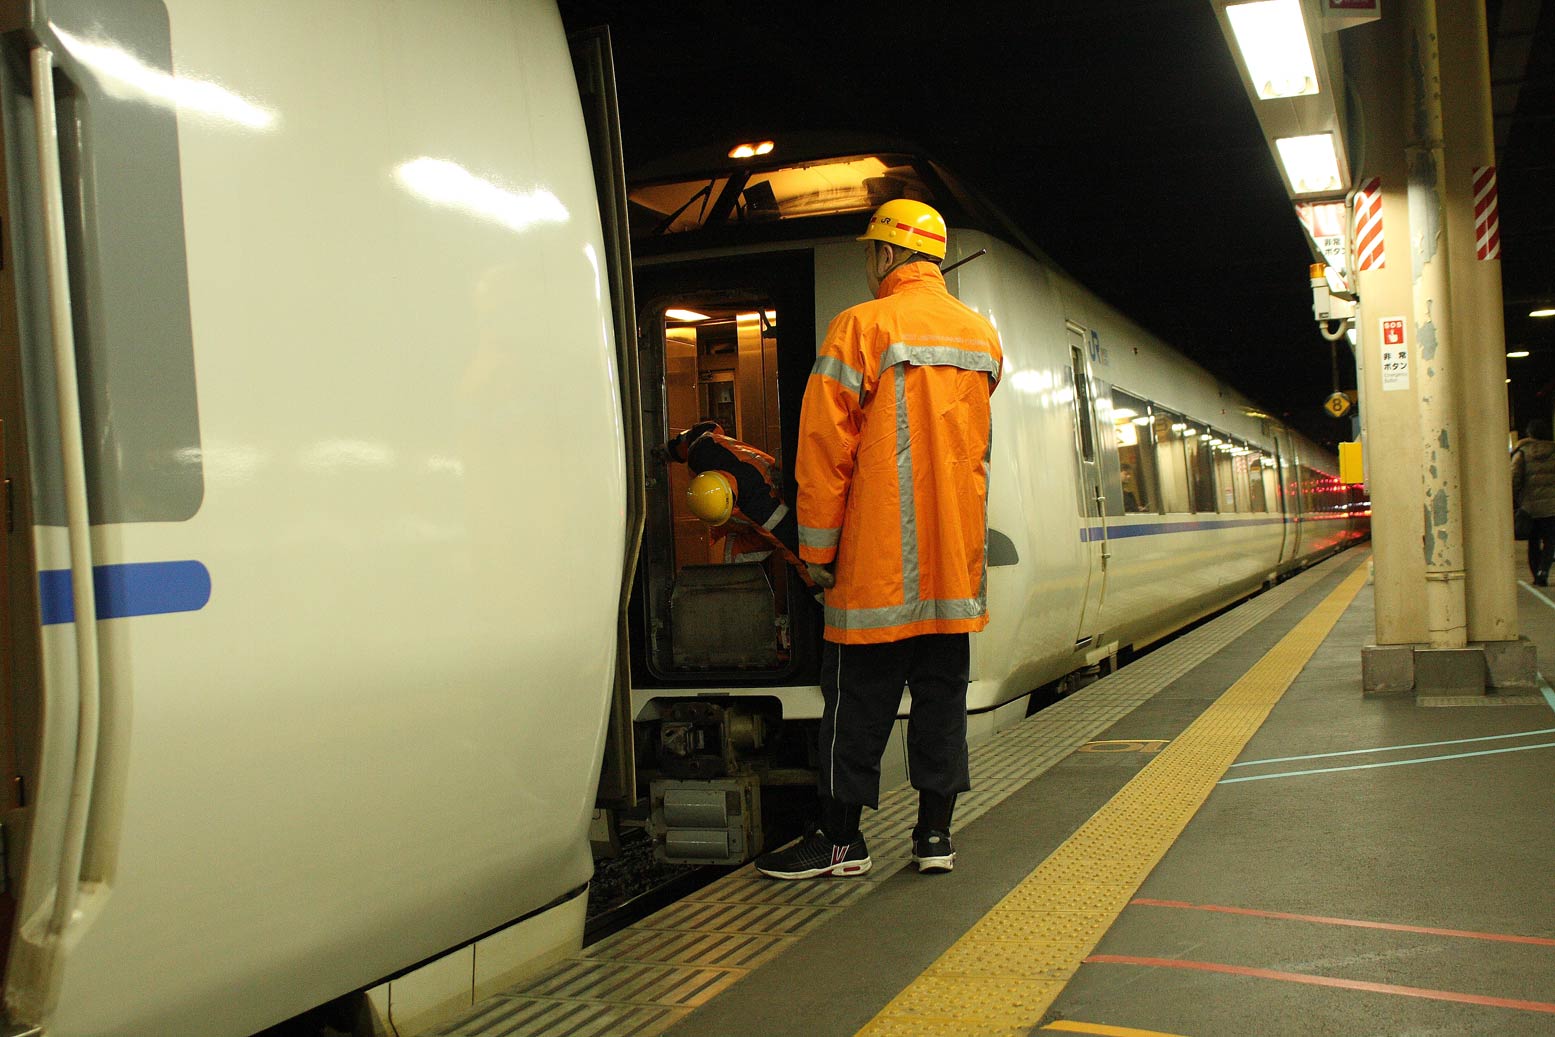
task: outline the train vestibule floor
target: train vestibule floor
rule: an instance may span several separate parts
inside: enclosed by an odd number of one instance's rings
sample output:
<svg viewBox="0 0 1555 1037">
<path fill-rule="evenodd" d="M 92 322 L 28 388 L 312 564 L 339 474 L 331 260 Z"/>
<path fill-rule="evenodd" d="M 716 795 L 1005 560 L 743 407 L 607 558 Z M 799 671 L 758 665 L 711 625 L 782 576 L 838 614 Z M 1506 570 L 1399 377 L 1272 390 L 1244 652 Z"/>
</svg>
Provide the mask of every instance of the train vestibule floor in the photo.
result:
<svg viewBox="0 0 1555 1037">
<path fill-rule="evenodd" d="M 973 789 L 958 806 L 955 871 L 919 876 L 907 861 L 915 801 L 910 788 L 892 791 L 864 826 L 876 867 L 864 878 L 781 883 L 742 869 L 534 979 L 478 1005 L 440 1034 L 874 1035 L 1021 1035 L 1059 1032 L 1128 1035 L 1548 1034 L 1555 1025 L 1555 888 L 1546 879 L 1555 845 L 1555 691 L 1440 709 L 1360 694 L 1360 647 L 1371 639 L 1373 610 L 1365 550 L 1352 550 L 1311 569 L 1008 730 L 973 752 Z M 1555 598 L 1526 585 L 1518 591 L 1523 633 L 1538 645 L 1541 673 L 1555 666 Z"/>
</svg>

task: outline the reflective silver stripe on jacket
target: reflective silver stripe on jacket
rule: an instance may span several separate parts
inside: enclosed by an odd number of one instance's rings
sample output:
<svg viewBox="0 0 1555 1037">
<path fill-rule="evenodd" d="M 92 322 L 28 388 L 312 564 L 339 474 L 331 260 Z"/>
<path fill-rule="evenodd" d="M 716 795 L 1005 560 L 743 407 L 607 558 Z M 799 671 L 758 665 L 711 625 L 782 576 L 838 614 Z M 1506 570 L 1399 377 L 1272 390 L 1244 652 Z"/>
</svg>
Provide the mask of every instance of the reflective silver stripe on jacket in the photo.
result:
<svg viewBox="0 0 1555 1037">
<path fill-rule="evenodd" d="M 986 612 L 986 596 L 976 598 L 932 600 L 913 602 L 904 605 L 861 609 L 843 609 L 827 604 L 825 608 L 825 621 L 827 626 L 840 630 L 861 630 L 896 627 L 929 620 L 971 620 L 981 618 Z"/>
<path fill-rule="evenodd" d="M 762 528 L 770 532 L 789 514 L 789 507 L 785 504 L 780 504 L 774 511 L 767 521 L 763 523 Z"/>
<path fill-rule="evenodd" d="M 1000 371 L 1000 363 L 991 355 L 980 351 L 944 346 L 913 345 L 899 342 L 888 346 L 881 355 L 880 366 L 881 372 L 900 364 L 909 364 L 913 366 L 951 366 L 962 370 L 986 372 L 997 382 Z"/>
<path fill-rule="evenodd" d="M 800 525 L 798 529 L 798 541 L 801 547 L 807 547 L 819 549 L 828 549 L 837 547 L 840 540 L 841 527 L 827 529 L 817 528 Z"/>
<path fill-rule="evenodd" d="M 861 390 L 863 382 L 863 374 L 837 358 L 829 356 L 819 356 L 812 369 L 812 373 L 833 379 L 857 396 Z"/>
<path fill-rule="evenodd" d="M 916 602 L 920 597 L 920 566 L 917 536 L 911 449 L 911 433 L 905 387 L 906 367 L 898 365 L 894 369 L 897 430 L 896 457 L 900 518 L 901 567 L 903 586 L 903 601 Z"/>
</svg>

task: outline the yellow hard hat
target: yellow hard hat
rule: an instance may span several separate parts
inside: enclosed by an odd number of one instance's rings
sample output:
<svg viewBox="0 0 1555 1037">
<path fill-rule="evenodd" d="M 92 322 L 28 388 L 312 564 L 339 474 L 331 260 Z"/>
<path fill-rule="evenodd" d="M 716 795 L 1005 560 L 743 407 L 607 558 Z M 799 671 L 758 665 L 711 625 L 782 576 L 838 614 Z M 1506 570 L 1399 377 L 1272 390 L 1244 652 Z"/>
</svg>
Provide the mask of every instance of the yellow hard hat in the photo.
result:
<svg viewBox="0 0 1555 1037">
<path fill-rule="evenodd" d="M 880 206 L 872 215 L 865 234 L 856 240 L 877 240 L 906 248 L 942 259 L 946 256 L 947 229 L 946 223 L 938 211 L 924 203 L 908 199 L 895 199 Z"/>
<path fill-rule="evenodd" d="M 727 476 L 717 471 L 708 471 L 699 474 L 691 480 L 687 490 L 687 505 L 696 517 L 712 526 L 721 526 L 731 518 L 735 500 L 733 488 Z"/>
</svg>

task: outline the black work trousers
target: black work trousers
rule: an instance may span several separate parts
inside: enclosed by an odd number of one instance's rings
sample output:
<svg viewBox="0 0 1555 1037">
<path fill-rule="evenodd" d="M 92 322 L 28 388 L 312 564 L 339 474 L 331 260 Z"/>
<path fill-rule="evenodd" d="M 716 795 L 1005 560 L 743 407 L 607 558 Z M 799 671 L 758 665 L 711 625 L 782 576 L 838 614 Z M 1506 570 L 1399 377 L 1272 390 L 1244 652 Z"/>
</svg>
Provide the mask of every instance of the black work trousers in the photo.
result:
<svg viewBox="0 0 1555 1037">
<path fill-rule="evenodd" d="M 885 644 L 843 645 L 827 642 L 823 648 L 821 682 L 825 706 L 819 734 L 819 791 L 843 804 L 878 806 L 881 757 L 889 738 L 904 687 L 912 691 L 907 740 L 909 777 L 914 788 L 948 798 L 970 788 L 966 734 L 966 699 L 969 669 L 969 634 L 923 635 Z"/>
</svg>

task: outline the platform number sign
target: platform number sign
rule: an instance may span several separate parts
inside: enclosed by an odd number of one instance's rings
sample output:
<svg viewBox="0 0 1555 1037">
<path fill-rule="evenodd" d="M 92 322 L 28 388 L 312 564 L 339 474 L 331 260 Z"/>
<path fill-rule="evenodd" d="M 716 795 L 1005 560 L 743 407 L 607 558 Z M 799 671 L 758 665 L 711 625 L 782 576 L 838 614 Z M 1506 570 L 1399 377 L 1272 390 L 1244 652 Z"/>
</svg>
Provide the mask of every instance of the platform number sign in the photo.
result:
<svg viewBox="0 0 1555 1037">
<path fill-rule="evenodd" d="M 1348 395 L 1343 392 L 1334 392 L 1327 400 L 1324 405 L 1324 409 L 1334 418 L 1341 418 L 1350 410 L 1352 405 Z"/>
<path fill-rule="evenodd" d="M 1380 336 L 1382 387 L 1383 391 L 1406 390 L 1410 387 L 1409 370 L 1409 348 L 1406 341 L 1405 316 L 1380 318 Z"/>
</svg>

